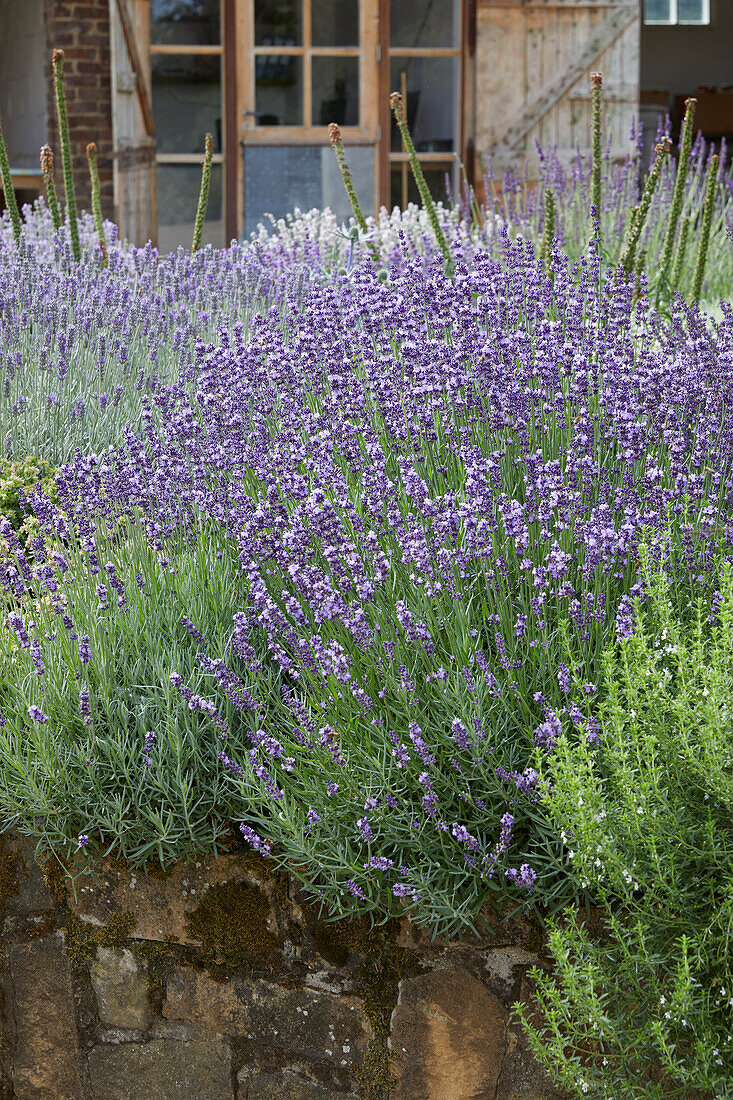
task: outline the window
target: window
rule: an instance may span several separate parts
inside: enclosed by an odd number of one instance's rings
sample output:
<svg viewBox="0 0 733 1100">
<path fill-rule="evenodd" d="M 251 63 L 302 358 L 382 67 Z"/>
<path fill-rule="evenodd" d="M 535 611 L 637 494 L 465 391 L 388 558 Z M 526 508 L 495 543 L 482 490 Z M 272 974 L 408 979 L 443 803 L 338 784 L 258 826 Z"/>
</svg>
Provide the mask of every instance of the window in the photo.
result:
<svg viewBox="0 0 733 1100">
<path fill-rule="evenodd" d="M 222 25 L 220 0 L 151 0 L 150 14 L 152 95 L 156 129 L 158 233 L 159 248 L 162 255 L 182 244 L 190 248 L 197 205 L 206 131 L 211 132 L 214 140 L 214 158 L 203 240 L 219 247 L 224 245 L 223 172 L 223 138 Z"/>
<path fill-rule="evenodd" d="M 333 122 L 346 127 L 359 127 L 361 122 L 359 14 L 358 0 L 254 0 L 255 107 L 253 115 L 255 127 L 285 126 L 320 129 Z"/>
<path fill-rule="evenodd" d="M 710 0 L 644 0 L 644 23 L 648 25 L 708 25 L 710 21 Z"/>
</svg>

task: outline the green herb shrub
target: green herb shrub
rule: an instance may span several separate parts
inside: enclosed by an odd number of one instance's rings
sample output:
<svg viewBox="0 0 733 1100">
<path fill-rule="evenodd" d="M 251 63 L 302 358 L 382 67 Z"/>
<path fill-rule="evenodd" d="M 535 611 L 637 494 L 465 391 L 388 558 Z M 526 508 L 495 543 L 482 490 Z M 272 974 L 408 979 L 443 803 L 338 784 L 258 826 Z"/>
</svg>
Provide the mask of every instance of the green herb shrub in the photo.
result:
<svg viewBox="0 0 733 1100">
<path fill-rule="evenodd" d="M 554 1081 L 573 1096 L 614 1100 L 733 1095 L 733 787 L 731 725 L 733 698 L 733 579 L 730 561 L 720 565 L 718 591 L 692 603 L 674 598 L 668 577 L 660 570 L 650 571 L 645 554 L 642 559 L 649 584 L 649 601 L 643 612 L 637 604 L 635 632 L 608 650 L 604 658 L 604 692 L 599 707 L 600 734 L 596 741 L 562 732 L 549 759 L 539 760 L 541 803 L 559 831 L 580 884 L 591 892 L 606 914 L 609 938 L 595 939 L 578 921 L 550 922 L 550 948 L 556 968 L 554 978 L 535 969 L 541 1024 L 534 1023 L 523 1006 L 516 1007 L 536 1055 Z"/>
<path fill-rule="evenodd" d="M 35 521 L 30 506 L 25 506 L 20 498 L 23 492 L 27 492 L 33 489 L 40 483 L 42 488 L 54 503 L 58 503 L 55 481 L 55 477 L 60 471 L 44 459 L 38 459 L 32 454 L 23 459 L 14 461 L 0 458 L 0 514 L 7 518 L 16 532 L 20 532 L 28 520 Z"/>
</svg>

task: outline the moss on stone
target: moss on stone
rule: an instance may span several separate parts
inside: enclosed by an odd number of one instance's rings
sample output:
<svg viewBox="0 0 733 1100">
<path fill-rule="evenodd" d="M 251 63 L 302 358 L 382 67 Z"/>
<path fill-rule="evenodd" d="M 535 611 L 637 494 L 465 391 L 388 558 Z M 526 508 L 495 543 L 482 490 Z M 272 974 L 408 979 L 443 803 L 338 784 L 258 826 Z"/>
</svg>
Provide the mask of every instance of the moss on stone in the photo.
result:
<svg viewBox="0 0 733 1100">
<path fill-rule="evenodd" d="M 399 922 L 392 919 L 380 925 L 372 924 L 367 917 L 345 918 L 329 922 L 319 920 L 314 907 L 306 906 L 304 910 L 309 926 L 309 930 L 314 946 L 324 958 L 337 965 L 346 965 L 350 951 L 364 958 L 370 958 L 388 952 L 399 931 Z"/>
<path fill-rule="evenodd" d="M 62 925 L 65 935 L 64 952 L 74 966 L 81 966 L 95 957 L 97 948 L 120 949 L 129 946 L 130 933 L 135 924 L 135 919 L 132 913 L 126 910 L 113 914 L 107 924 L 99 926 L 80 919 L 73 912 L 68 912 Z"/>
<path fill-rule="evenodd" d="M 226 882 L 209 888 L 195 911 L 186 914 L 187 934 L 200 942 L 199 957 L 206 967 L 221 964 L 233 968 L 256 955 L 269 955 L 277 945 L 277 938 L 269 929 L 270 904 L 266 895 L 255 886 L 240 882 Z"/>
<path fill-rule="evenodd" d="M 131 932 L 136 923 L 133 913 L 127 910 L 123 910 L 112 915 L 106 925 L 98 927 L 96 939 L 99 946 L 110 949 L 119 949 L 128 946 Z"/>
<path fill-rule="evenodd" d="M 179 946 L 174 935 L 168 935 L 161 941 L 142 941 L 135 946 L 135 953 L 146 962 L 148 987 L 151 993 L 163 993 L 168 978 L 169 978 L 178 962 L 178 958 L 175 949 Z"/>
<path fill-rule="evenodd" d="M 357 982 L 357 993 L 364 998 L 364 1011 L 372 1026 L 374 1034 L 368 1045 L 363 1061 L 355 1071 L 355 1075 L 360 1084 L 362 1100 L 390 1100 L 396 1081 L 392 1068 L 392 1057 L 387 1047 L 392 1012 L 397 1002 L 400 976 L 397 966 L 389 962 L 382 966 L 364 965 Z"/>
<path fill-rule="evenodd" d="M 4 919 L 6 906 L 8 901 L 18 893 L 21 862 L 20 857 L 16 854 L 5 850 L 5 842 L 2 838 L 0 850 L 0 924 Z"/>
</svg>

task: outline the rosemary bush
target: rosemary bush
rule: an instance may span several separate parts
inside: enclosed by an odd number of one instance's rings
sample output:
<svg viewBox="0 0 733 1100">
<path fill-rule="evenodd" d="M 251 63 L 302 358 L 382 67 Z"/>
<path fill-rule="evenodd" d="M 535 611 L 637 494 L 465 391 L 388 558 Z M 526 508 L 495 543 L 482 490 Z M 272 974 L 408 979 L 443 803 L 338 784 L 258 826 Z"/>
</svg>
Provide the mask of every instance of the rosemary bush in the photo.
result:
<svg viewBox="0 0 733 1100">
<path fill-rule="evenodd" d="M 603 656 L 603 690 L 597 712 L 601 732 L 596 737 L 578 736 L 565 727 L 550 754 L 538 758 L 540 801 L 561 836 L 575 874 L 604 912 L 607 926 L 604 938 L 592 937 L 579 921 L 550 922 L 550 947 L 556 970 L 554 978 L 535 970 L 541 1023 L 531 1022 L 525 1007 L 516 1006 L 533 1048 L 549 1075 L 573 1096 L 613 1100 L 733 1095 L 733 786 L 730 729 L 733 688 L 733 573 L 729 558 L 718 563 L 715 589 L 680 600 L 663 568 L 653 567 L 641 548 L 648 597 L 644 609 L 637 604 L 634 632 L 617 638 Z"/>
</svg>

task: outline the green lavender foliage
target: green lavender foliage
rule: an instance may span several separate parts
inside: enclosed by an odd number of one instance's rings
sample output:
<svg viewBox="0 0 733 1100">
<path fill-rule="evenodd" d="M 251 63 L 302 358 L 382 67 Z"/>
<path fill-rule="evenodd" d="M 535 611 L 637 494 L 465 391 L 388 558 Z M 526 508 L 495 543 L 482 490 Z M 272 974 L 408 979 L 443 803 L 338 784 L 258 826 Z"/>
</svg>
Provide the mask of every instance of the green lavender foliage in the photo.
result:
<svg viewBox="0 0 733 1100">
<path fill-rule="evenodd" d="M 58 232 L 62 224 L 62 219 L 55 185 L 53 165 L 53 155 L 50 146 L 44 145 L 41 150 L 40 159 L 47 201 L 52 220 L 54 231 Z"/>
<path fill-rule="evenodd" d="M 6 204 L 10 215 L 15 243 L 19 243 L 21 232 L 21 221 L 11 175 L 10 167 L 0 119 L 0 178 L 5 196 Z"/>
<path fill-rule="evenodd" d="M 56 107 L 61 146 L 67 217 L 71 242 L 72 255 L 77 263 L 81 261 L 81 248 L 78 229 L 76 197 L 75 193 L 67 111 L 63 79 L 63 50 L 56 49 L 53 53 L 53 66 Z"/>
<path fill-rule="evenodd" d="M 663 246 L 660 268 L 660 292 L 663 287 L 666 279 L 671 261 L 678 224 L 683 204 L 692 145 L 693 127 L 696 103 L 696 99 L 687 99 L 685 103 L 686 109 L 683 125 L 679 156 L 672 200 L 667 228 Z"/>
<path fill-rule="evenodd" d="M 716 154 L 711 157 L 708 170 L 706 191 L 703 209 L 699 248 L 691 298 L 692 302 L 699 302 L 707 260 L 710 236 L 715 200 L 717 177 L 720 157 Z"/>
<path fill-rule="evenodd" d="M 642 549 L 641 561 L 650 600 L 643 613 L 637 603 L 635 633 L 606 650 L 603 660 L 606 692 L 600 706 L 601 735 L 596 743 L 564 731 L 549 761 L 538 756 L 540 801 L 562 836 L 569 863 L 606 915 L 603 936 L 592 935 L 569 913 L 566 922 L 550 921 L 550 947 L 555 968 L 554 977 L 535 969 L 540 1024 L 520 1005 L 515 1006 L 533 1050 L 552 1080 L 575 1097 L 603 1100 L 648 1100 L 690 1097 L 690 1090 L 709 1090 L 716 1097 L 733 1097 L 733 1042 L 729 1017 L 733 1003 L 733 782 L 730 729 L 733 688 L 733 577 L 730 563 L 720 559 L 717 594 L 694 602 L 673 596 L 670 581 Z"/>
<path fill-rule="evenodd" d="M 666 139 L 656 146 L 654 163 L 646 182 L 633 224 L 630 225 L 629 233 L 619 267 L 619 271 L 627 275 L 633 270 L 634 255 L 648 214 L 654 192 L 659 181 L 664 160 L 669 154 L 671 147 L 670 140 Z"/>
<path fill-rule="evenodd" d="M 602 73 L 591 73 L 592 117 L 592 203 L 595 207 L 599 228 L 601 223 L 602 173 L 601 126 L 601 103 Z"/>
<path fill-rule="evenodd" d="M 213 136 L 207 132 L 205 138 L 205 154 L 202 163 L 202 176 L 193 236 L 191 251 L 195 251 L 201 247 L 204 222 L 208 201 L 213 153 Z"/>
<path fill-rule="evenodd" d="M 454 269 L 454 262 L 442 227 L 439 221 L 433 200 L 416 153 L 407 122 L 400 93 L 395 92 L 390 95 L 390 104 L 409 158 L 410 165 L 426 212 L 437 243 L 445 259 L 445 271 L 447 276 L 452 276 Z"/>
<path fill-rule="evenodd" d="M 359 227 L 364 234 L 369 234 L 369 228 L 358 199 L 351 174 L 345 156 L 340 129 L 335 123 L 331 123 L 328 128 L 330 141 L 335 153 L 346 192 L 355 218 Z M 378 250 L 372 241 L 368 241 L 369 247 L 373 258 L 378 267 L 382 263 Z"/>
<path fill-rule="evenodd" d="M 97 144 L 91 141 L 86 148 L 90 174 L 91 190 L 91 204 L 97 235 L 102 256 L 103 267 L 107 265 L 107 248 L 101 206 L 101 190 L 97 159 Z"/>
</svg>

